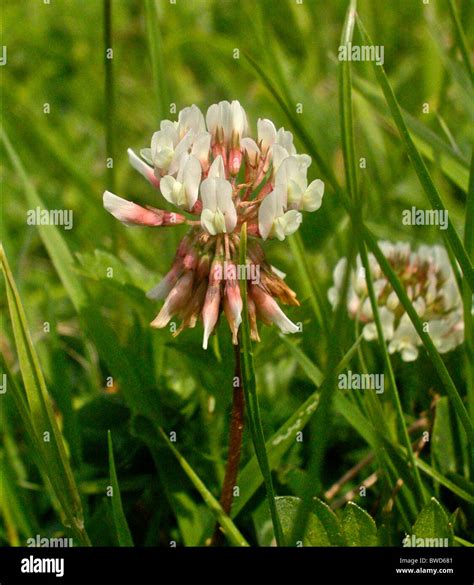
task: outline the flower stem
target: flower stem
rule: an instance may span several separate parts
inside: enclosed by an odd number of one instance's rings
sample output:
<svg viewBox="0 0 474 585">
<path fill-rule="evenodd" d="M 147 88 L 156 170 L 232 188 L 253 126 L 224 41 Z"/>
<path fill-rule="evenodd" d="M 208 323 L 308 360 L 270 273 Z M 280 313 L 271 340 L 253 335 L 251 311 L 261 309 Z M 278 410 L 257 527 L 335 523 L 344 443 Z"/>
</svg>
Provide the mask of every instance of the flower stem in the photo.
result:
<svg viewBox="0 0 474 585">
<path fill-rule="evenodd" d="M 234 491 L 237 481 L 241 452 L 244 424 L 244 418 L 245 402 L 242 381 L 240 351 L 240 341 L 238 345 L 234 345 L 235 363 L 235 371 L 233 381 L 233 397 L 231 419 L 229 435 L 229 445 L 225 475 L 220 500 L 220 504 L 227 515 L 230 515 L 232 504 Z M 222 541 L 222 533 L 217 523 L 211 541 L 211 546 L 219 546 Z"/>
</svg>

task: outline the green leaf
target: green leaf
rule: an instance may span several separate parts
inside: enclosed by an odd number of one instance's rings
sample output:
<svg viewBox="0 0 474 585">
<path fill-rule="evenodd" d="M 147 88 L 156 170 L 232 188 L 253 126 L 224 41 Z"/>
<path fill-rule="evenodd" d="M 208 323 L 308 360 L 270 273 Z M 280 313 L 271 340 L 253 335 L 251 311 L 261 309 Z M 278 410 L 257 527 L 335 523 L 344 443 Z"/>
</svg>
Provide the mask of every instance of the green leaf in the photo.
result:
<svg viewBox="0 0 474 585">
<path fill-rule="evenodd" d="M 111 433 L 109 429 L 107 434 L 108 446 L 109 470 L 111 484 L 113 491 L 111 499 L 112 513 L 118 542 L 120 547 L 133 547 L 134 545 L 130 530 L 124 513 L 119 485 L 116 470 Z"/>
<path fill-rule="evenodd" d="M 465 452 L 466 447 L 465 442 L 462 442 L 463 437 L 459 437 L 460 441 L 464 444 L 458 444 L 455 438 L 457 434 L 454 427 L 455 421 L 447 397 L 441 397 L 436 404 L 436 411 L 432 434 L 432 450 L 433 462 L 438 469 L 444 474 L 457 471 L 460 467 L 459 463 L 461 459 L 461 449 Z"/>
<path fill-rule="evenodd" d="M 343 531 L 348 546 L 377 546 L 377 527 L 372 517 L 354 502 L 348 502 L 343 512 L 342 523 Z"/>
<path fill-rule="evenodd" d="M 302 542 L 303 546 L 344 546 L 344 541 L 339 523 L 335 515 L 328 506 L 319 500 L 315 499 L 311 507 L 304 537 Z M 295 519 L 301 502 L 300 498 L 293 496 L 276 497 L 276 504 L 286 542 L 289 543 Z M 299 546 L 296 542 L 294 546 Z"/>
<path fill-rule="evenodd" d="M 417 518 L 412 530 L 412 534 L 417 538 L 423 538 L 424 542 L 423 546 L 447 546 L 452 546 L 453 542 L 453 531 L 452 526 L 446 513 L 436 499 L 433 496 L 430 501 L 422 510 Z"/>
<path fill-rule="evenodd" d="M 62 435 L 58 426 L 39 361 L 28 327 L 24 309 L 2 246 L 0 246 L 0 260 L 5 279 L 8 306 L 14 335 L 20 369 L 26 393 L 27 405 L 22 402 L 28 411 L 28 415 L 35 433 L 35 443 L 40 446 L 40 452 L 45 463 L 50 481 L 56 496 L 60 503 L 63 515 L 63 521 L 74 531 L 81 543 L 85 545 L 90 544 L 84 528 L 82 505 L 79 493 L 67 455 Z M 45 437 L 49 438 L 41 442 Z"/>
</svg>

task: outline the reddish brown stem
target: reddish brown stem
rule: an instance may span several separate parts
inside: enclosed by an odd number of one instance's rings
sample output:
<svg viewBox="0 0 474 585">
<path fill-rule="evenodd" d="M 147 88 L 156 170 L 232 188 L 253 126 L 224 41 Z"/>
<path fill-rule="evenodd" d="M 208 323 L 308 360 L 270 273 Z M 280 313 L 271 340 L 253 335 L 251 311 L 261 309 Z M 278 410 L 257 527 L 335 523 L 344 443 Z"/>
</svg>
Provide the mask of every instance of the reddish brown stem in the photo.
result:
<svg viewBox="0 0 474 585">
<path fill-rule="evenodd" d="M 233 381 L 233 394 L 232 409 L 229 436 L 229 445 L 225 475 L 220 500 L 220 504 L 227 515 L 230 515 L 231 511 L 234 492 L 237 482 L 241 452 L 244 426 L 244 417 L 245 403 L 242 382 L 240 352 L 240 343 L 234 346 L 235 360 L 235 371 Z M 211 546 L 218 546 L 222 544 L 222 533 L 217 523 L 211 541 Z"/>
</svg>

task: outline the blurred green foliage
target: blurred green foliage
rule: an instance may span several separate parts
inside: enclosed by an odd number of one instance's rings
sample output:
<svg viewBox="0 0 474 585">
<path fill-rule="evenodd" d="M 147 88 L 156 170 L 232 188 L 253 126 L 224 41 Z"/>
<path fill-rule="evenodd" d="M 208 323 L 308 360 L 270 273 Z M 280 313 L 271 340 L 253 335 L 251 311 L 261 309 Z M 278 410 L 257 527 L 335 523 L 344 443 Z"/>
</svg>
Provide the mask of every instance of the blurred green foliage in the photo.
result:
<svg viewBox="0 0 474 585">
<path fill-rule="evenodd" d="M 167 330 L 153 331 L 148 326 L 158 309 L 144 294 L 168 269 L 185 226 L 170 230 L 129 229 L 117 224 L 102 208 L 102 194 L 108 184 L 105 113 L 110 104 L 104 85 L 103 3 L 98 0 L 51 0 L 50 4 L 34 0 L 3 3 L 2 37 L 8 51 L 7 65 L 1 68 L 3 126 L 45 208 L 74 210 L 74 228 L 59 233 L 73 256 L 72 275 L 87 300 L 77 311 L 38 230 L 26 225 L 27 200 L 24 181 L 2 147 L 2 240 L 19 292 L 83 502 L 86 530 L 94 545 L 120 544 L 113 518 L 117 513 L 124 534 L 122 511 L 113 511 L 105 488 L 110 484 L 107 430 L 111 431 L 116 472 L 124 511 L 135 545 L 203 545 L 212 533 L 214 514 L 161 437 L 157 427 L 177 433 L 176 447 L 208 489 L 217 499 L 224 471 L 233 364 L 230 335 L 223 324 L 209 352 L 202 351 L 200 327 L 173 338 Z M 168 1 L 112 0 L 115 171 L 117 193 L 127 199 L 156 206 L 159 195 L 128 165 L 126 149 L 146 147 L 162 116 L 174 119 L 165 106 L 178 110 L 194 102 L 203 109 L 221 99 L 238 99 L 246 109 L 253 130 L 260 116 L 294 132 L 298 150 L 304 152 L 300 136 L 245 55 L 249 55 L 266 72 L 345 190 L 338 104 L 338 48 L 348 2 L 315 0 L 186 0 Z M 392 360 L 407 426 L 415 443 L 427 431 L 430 439 L 421 449 L 423 487 L 434 499 L 422 513 L 397 435 L 395 407 L 385 393 L 375 406 L 368 395 L 335 397 L 324 421 L 325 444 L 322 462 L 311 479 L 318 488 L 306 537 L 310 543 L 399 545 L 414 524 L 423 535 L 454 534 L 465 540 L 472 536 L 474 491 L 465 436 L 425 352 L 415 363 L 405 364 L 395 355 Z M 446 1 L 400 0 L 391 3 L 359 0 L 358 11 L 374 42 L 385 47 L 385 69 L 424 156 L 457 233 L 463 233 L 473 129 L 472 86 L 464 66 Z M 333 318 L 327 295 L 336 261 L 354 245 L 354 232 L 340 202 L 328 186 L 321 211 L 306 216 L 299 235 L 306 280 L 292 245 L 269 242 L 266 247 L 270 261 L 284 272 L 303 304 L 289 312 L 291 319 L 304 325 L 296 343 L 310 365 L 283 343 L 274 328 L 261 327 L 262 342 L 255 348 L 258 391 L 266 439 L 275 435 L 322 382 L 332 351 L 346 353 L 356 339 L 353 323 L 345 318 L 336 340 L 315 316 L 311 294 L 315 294 L 326 326 Z M 377 237 L 416 244 L 442 242 L 435 227 L 409 227 L 401 225 L 401 209 L 429 206 L 379 91 L 369 63 L 352 64 L 356 156 L 366 158 L 366 169 L 358 169 L 359 187 L 368 224 Z M 10 393 L 1 396 L 0 544 L 22 544 L 36 532 L 46 537 L 66 533 L 36 465 L 36 455 Z M 308 418 L 301 443 L 293 439 L 271 464 L 285 530 L 293 522 L 296 500 L 305 496 L 309 463 L 322 431 L 315 418 Z M 261 477 L 234 521 L 250 544 L 268 545 L 272 538 Z M 464 399 L 472 369 L 461 347 L 444 357 L 450 373 Z M 0 344 L 13 381 L 23 387 L 10 319 L 5 317 Z M 382 355 L 376 344 L 364 342 L 359 346 L 370 371 L 383 371 Z M 473 38 L 473 6 L 466 0 L 456 3 L 467 39 Z M 349 470 L 365 459 L 365 465 L 352 475 L 337 494 L 327 490 Z M 242 463 L 252 469 L 253 446 L 247 432 Z M 373 423 L 382 419 L 389 433 L 383 442 Z M 375 478 L 362 496 L 359 487 L 365 478 Z M 308 179 L 321 177 L 320 169 L 313 163 Z M 337 510 L 334 518 L 320 500 L 325 500 Z M 358 353 L 351 357 L 353 368 L 360 366 Z"/>
</svg>

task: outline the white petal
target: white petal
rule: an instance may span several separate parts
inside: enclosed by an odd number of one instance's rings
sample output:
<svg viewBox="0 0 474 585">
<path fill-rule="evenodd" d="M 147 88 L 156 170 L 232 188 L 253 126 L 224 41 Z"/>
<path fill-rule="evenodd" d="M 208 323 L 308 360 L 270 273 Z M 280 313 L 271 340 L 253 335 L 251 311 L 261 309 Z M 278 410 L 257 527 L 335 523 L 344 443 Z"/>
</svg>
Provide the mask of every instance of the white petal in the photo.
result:
<svg viewBox="0 0 474 585">
<path fill-rule="evenodd" d="M 220 178 L 225 179 L 225 170 L 222 156 L 218 155 L 214 160 L 209 169 L 208 178 Z"/>
<path fill-rule="evenodd" d="M 201 178 L 201 165 L 198 159 L 190 154 L 183 173 L 183 183 L 186 191 L 187 207 L 190 211 L 198 199 L 198 195 Z"/>
<path fill-rule="evenodd" d="M 171 160 L 169 166 L 168 173 L 174 175 L 178 171 L 181 158 L 185 154 L 190 150 L 194 137 L 194 132 L 191 128 L 187 133 L 176 146 Z"/>
<path fill-rule="evenodd" d="M 150 180 L 150 176 L 154 176 L 153 173 L 153 169 L 137 156 L 133 150 L 129 148 L 127 151 L 129 162 L 133 168 L 139 172 L 143 176 L 148 180 Z"/>
<path fill-rule="evenodd" d="M 273 172 L 276 173 L 279 169 L 283 161 L 290 156 L 287 150 L 280 145 L 274 144 L 271 149 L 272 155 Z"/>
<path fill-rule="evenodd" d="M 153 161 L 152 157 L 151 148 L 144 148 L 140 150 L 140 155 L 148 164 L 152 166 L 153 165 Z"/>
<path fill-rule="evenodd" d="M 197 134 L 205 131 L 205 124 L 203 114 L 197 106 L 193 104 L 193 106 L 187 107 L 180 111 L 178 118 L 178 131 L 181 138 L 191 129 Z"/>
<path fill-rule="evenodd" d="M 230 106 L 230 122 L 231 122 L 229 141 L 234 131 L 239 137 L 239 138 L 245 134 L 247 130 L 248 125 L 245 110 L 237 100 L 233 100 Z"/>
<path fill-rule="evenodd" d="M 212 104 L 208 109 L 206 116 L 206 122 L 208 130 L 211 134 L 215 134 L 218 126 L 219 120 L 219 104 Z"/>
<path fill-rule="evenodd" d="M 203 205 L 203 209 L 208 209 L 214 212 L 217 208 L 216 183 L 217 179 L 213 178 L 206 178 L 201 184 L 200 192 Z"/>
<path fill-rule="evenodd" d="M 217 232 L 214 224 L 215 214 L 216 212 L 208 208 L 204 208 L 202 212 L 200 217 L 201 225 L 210 235 L 216 235 Z"/>
<path fill-rule="evenodd" d="M 260 144 L 261 142 L 261 147 L 264 152 L 273 145 L 276 139 L 277 134 L 276 129 L 272 121 L 267 119 L 258 119 L 257 124 L 257 130 L 258 140 Z"/>
<path fill-rule="evenodd" d="M 302 222 L 302 215 L 299 211 L 295 210 L 291 210 L 286 212 L 283 216 L 281 220 L 284 225 L 285 233 L 286 236 L 290 235 L 296 232 Z"/>
<path fill-rule="evenodd" d="M 160 185 L 160 190 L 164 198 L 169 202 L 177 206 L 176 194 L 177 186 L 181 184 L 173 177 L 169 175 L 165 175 L 161 180 Z"/>
<path fill-rule="evenodd" d="M 203 132 L 196 136 L 191 150 L 191 154 L 197 157 L 204 169 L 207 170 L 211 140 L 211 136 L 209 132 Z"/>
<path fill-rule="evenodd" d="M 323 195 L 324 195 L 324 184 L 321 180 L 317 179 L 318 180 L 312 181 L 304 193 L 302 201 L 302 206 L 303 210 L 310 212 L 315 211 L 321 207 Z"/>
<path fill-rule="evenodd" d="M 229 181 L 221 178 L 214 179 L 216 183 L 216 187 L 217 207 L 223 212 L 229 211 L 235 209 L 234 204 L 232 200 L 232 186 Z"/>
<path fill-rule="evenodd" d="M 293 136 L 291 132 L 287 131 L 283 127 L 278 130 L 275 142 L 283 147 L 287 151 L 290 156 L 296 154 L 296 150 L 293 144 Z"/>
<path fill-rule="evenodd" d="M 246 137 L 241 139 L 240 143 L 242 148 L 247 155 L 251 163 L 254 164 L 260 155 L 260 150 L 255 141 L 252 138 Z"/>
<path fill-rule="evenodd" d="M 263 200 L 260 205 L 258 213 L 258 218 L 259 230 L 261 237 L 265 240 L 267 239 L 272 229 L 274 221 L 277 216 L 278 206 L 278 193 L 272 190 Z"/>
</svg>

